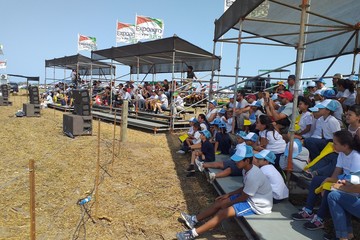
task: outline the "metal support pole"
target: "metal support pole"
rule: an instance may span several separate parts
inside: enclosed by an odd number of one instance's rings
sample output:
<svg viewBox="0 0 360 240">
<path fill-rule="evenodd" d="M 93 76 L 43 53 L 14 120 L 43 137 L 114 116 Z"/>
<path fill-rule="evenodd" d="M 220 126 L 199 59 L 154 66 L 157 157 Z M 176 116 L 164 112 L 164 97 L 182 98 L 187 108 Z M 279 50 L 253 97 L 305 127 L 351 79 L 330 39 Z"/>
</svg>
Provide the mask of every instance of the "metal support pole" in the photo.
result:
<svg viewBox="0 0 360 240">
<path fill-rule="evenodd" d="M 101 120 L 99 118 L 98 120 L 98 134 L 97 138 L 98 142 L 97 149 L 97 158 L 96 171 L 95 196 L 95 218 L 97 218 L 98 214 L 99 193 L 97 192 L 99 192 L 100 170 L 100 124 Z"/>
<path fill-rule="evenodd" d="M 235 131 L 235 124 L 236 118 L 235 114 L 236 106 L 237 90 L 238 84 L 239 72 L 240 66 L 239 68 L 240 62 L 241 43 L 242 39 L 241 40 L 242 32 L 242 18 L 239 22 L 239 26 L 238 41 L 237 56 L 236 67 L 236 71 L 234 89 L 234 102 L 233 113 L 232 120 L 233 118 L 232 127 L 232 132 L 234 135 Z"/>
<path fill-rule="evenodd" d="M 306 16 L 308 15 L 307 10 L 309 7 L 309 0 L 302 0 L 302 5 L 300 6 L 302 10 L 301 13 L 300 29 L 299 40 L 297 50 L 296 66 L 295 75 L 296 76 L 295 83 L 295 88 L 293 104 L 292 117 L 289 131 L 290 133 L 289 149 L 287 169 L 287 180 L 289 183 L 290 177 L 290 175 L 293 168 L 292 159 L 293 147 L 294 143 L 295 123 L 296 117 L 298 112 L 297 111 L 298 96 L 300 84 L 300 76 L 302 67 L 302 63 L 304 54 L 304 41 L 305 21 L 308 17 Z"/>
</svg>

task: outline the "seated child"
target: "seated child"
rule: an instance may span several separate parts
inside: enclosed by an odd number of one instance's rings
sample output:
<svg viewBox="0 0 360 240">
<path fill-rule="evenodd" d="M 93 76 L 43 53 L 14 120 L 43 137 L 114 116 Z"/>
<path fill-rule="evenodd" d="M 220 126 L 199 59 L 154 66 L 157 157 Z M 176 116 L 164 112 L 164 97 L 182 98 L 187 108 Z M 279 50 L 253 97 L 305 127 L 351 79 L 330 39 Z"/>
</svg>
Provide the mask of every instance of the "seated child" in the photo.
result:
<svg viewBox="0 0 360 240">
<path fill-rule="evenodd" d="M 242 169 L 243 175 L 247 174 L 243 181 L 243 186 L 234 191 L 216 198 L 215 203 L 206 210 L 196 215 L 190 215 L 185 213 L 181 213 L 181 216 L 190 230 L 177 233 L 176 236 L 178 240 L 189 239 L 187 240 L 194 239 L 200 235 L 220 224 L 222 220 L 232 217 L 238 217 L 256 214 L 265 214 L 270 213 L 273 205 L 273 201 L 271 185 L 266 177 L 259 168 L 252 164 L 253 156 L 252 147 L 246 146 L 242 150 L 237 152 L 233 158 L 238 168 Z M 195 228 L 198 223 L 208 218 L 212 218 L 200 226 Z"/>
<path fill-rule="evenodd" d="M 187 177 L 194 176 L 195 172 L 194 164 L 195 160 L 196 159 L 200 159 L 204 162 L 214 162 L 215 160 L 215 156 L 214 145 L 208 140 L 211 138 L 211 134 L 209 130 L 204 130 L 199 132 L 200 133 L 201 145 L 201 149 L 199 150 L 197 149 L 192 151 L 191 161 L 189 166 L 187 169 L 188 174 Z M 192 146 L 189 147 L 192 148 Z"/>
<path fill-rule="evenodd" d="M 206 172 L 206 175 L 209 182 L 212 183 L 216 178 L 220 178 L 228 176 L 240 176 L 242 175 L 241 170 L 237 168 L 235 162 L 230 158 L 231 159 L 219 162 L 213 162 L 209 163 L 203 162 L 198 159 L 194 160 L 200 172 L 203 172 L 205 168 L 211 168 L 220 169 L 224 170 L 220 172 L 215 174 L 216 173 L 210 172 Z M 234 155 L 236 151 L 240 151 L 240 149 L 244 148 L 246 145 L 244 138 L 246 137 L 246 133 L 242 131 L 240 131 L 236 134 L 238 143 L 233 151 L 233 152 L 235 152 L 230 155 Z"/>
<path fill-rule="evenodd" d="M 274 204 L 278 203 L 284 199 L 288 198 L 289 194 L 289 190 L 285 184 L 284 180 L 280 174 L 274 166 L 276 157 L 274 153 L 268 150 L 263 150 L 258 153 L 254 154 L 253 164 L 259 167 L 261 171 L 265 174 L 271 184 L 273 196 L 273 202 Z"/>
</svg>

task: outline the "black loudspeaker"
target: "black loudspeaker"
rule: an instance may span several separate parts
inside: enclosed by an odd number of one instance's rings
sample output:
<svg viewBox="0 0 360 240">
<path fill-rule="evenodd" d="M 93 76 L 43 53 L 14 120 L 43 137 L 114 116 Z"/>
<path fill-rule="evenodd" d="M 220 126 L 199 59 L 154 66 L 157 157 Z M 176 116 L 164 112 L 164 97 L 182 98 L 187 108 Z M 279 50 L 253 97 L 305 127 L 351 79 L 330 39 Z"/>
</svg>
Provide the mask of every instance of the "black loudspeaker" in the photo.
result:
<svg viewBox="0 0 360 240">
<path fill-rule="evenodd" d="M 40 117 L 40 104 L 23 104 L 23 111 L 25 114 L 25 116 L 30 117 Z"/>
<path fill-rule="evenodd" d="M 89 116 L 91 115 L 90 100 L 89 91 L 84 89 L 82 90 L 73 90 L 72 93 L 73 100 L 74 106 L 74 114 L 84 116 Z"/>
<path fill-rule="evenodd" d="M 63 117 L 63 132 L 68 135 L 76 136 L 87 135 L 91 135 L 92 133 L 92 117 L 90 116 L 82 116 L 70 114 L 64 114 Z"/>
<path fill-rule="evenodd" d="M 9 95 L 9 88 L 7 84 L 2 84 L 0 87 L 1 89 L 2 97 L 7 99 Z"/>
<path fill-rule="evenodd" d="M 29 88 L 29 92 L 30 104 L 40 104 L 39 91 L 38 87 L 36 86 L 30 86 Z"/>
</svg>

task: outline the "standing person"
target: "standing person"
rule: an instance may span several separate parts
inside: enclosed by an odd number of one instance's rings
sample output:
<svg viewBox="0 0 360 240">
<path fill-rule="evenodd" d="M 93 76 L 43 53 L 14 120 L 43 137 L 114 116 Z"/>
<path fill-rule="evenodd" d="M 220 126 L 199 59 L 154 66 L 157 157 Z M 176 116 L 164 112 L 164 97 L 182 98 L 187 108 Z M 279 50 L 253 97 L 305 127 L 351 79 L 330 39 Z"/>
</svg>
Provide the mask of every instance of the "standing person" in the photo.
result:
<svg viewBox="0 0 360 240">
<path fill-rule="evenodd" d="M 313 209 L 316 201 L 319 196 L 315 193 L 315 189 L 317 189 L 322 183 L 329 182 L 336 183 L 339 175 L 342 174 L 350 175 L 351 173 L 360 171 L 360 161 L 359 144 L 355 144 L 351 133 L 346 130 L 341 130 L 334 133 L 334 148 L 339 154 L 337 160 L 336 167 L 331 177 L 320 176 L 316 176 L 313 178 L 309 187 L 309 193 L 307 197 L 306 205 L 298 213 L 292 214 L 292 219 L 297 220 L 307 221 L 304 225 L 305 228 L 309 230 L 314 230 L 324 228 L 324 218 L 326 217 L 328 210 L 328 203 L 327 198 L 330 191 L 326 190 L 321 194 L 322 200 L 319 209 L 316 214 L 313 213 Z"/>
<path fill-rule="evenodd" d="M 333 76 L 332 81 L 333 85 L 333 89 L 337 95 L 338 92 L 337 87 L 337 85 L 338 80 L 339 80 L 343 78 L 342 74 L 338 73 L 337 73 Z"/>
<path fill-rule="evenodd" d="M 71 80 L 74 87 L 76 90 L 78 83 L 78 75 L 76 69 L 73 69 L 71 75 Z"/>
<path fill-rule="evenodd" d="M 273 202 L 271 185 L 266 177 L 259 168 L 252 164 L 253 154 L 252 148 L 248 146 L 241 148 L 235 155 L 233 159 L 236 163 L 237 167 L 243 169 L 243 186 L 237 190 L 220 196 L 216 199 L 214 204 L 204 211 L 196 215 L 189 215 L 185 213 L 181 213 L 181 216 L 190 230 L 183 232 L 176 233 L 177 240 L 190 240 L 217 226 L 223 220 L 232 217 L 246 216 L 256 214 L 266 214 L 271 213 Z M 195 224 L 209 217 L 213 217 L 202 225 L 196 228 L 195 229 Z"/>
<path fill-rule="evenodd" d="M 245 92 L 243 91 L 239 91 L 236 98 L 237 104 L 235 112 L 236 116 L 236 122 L 238 131 L 239 130 L 244 130 L 244 120 L 249 118 L 249 109 L 250 109 L 248 101 L 245 98 Z M 256 96 L 254 95 L 255 96 L 255 100 L 256 100 Z"/>
<path fill-rule="evenodd" d="M 186 81 L 185 79 L 184 81 L 184 85 L 186 85 L 183 90 L 185 91 L 189 90 L 192 86 L 192 83 L 194 79 L 198 79 L 197 78 L 194 72 L 193 67 L 194 66 L 188 66 L 187 71 Z"/>
</svg>

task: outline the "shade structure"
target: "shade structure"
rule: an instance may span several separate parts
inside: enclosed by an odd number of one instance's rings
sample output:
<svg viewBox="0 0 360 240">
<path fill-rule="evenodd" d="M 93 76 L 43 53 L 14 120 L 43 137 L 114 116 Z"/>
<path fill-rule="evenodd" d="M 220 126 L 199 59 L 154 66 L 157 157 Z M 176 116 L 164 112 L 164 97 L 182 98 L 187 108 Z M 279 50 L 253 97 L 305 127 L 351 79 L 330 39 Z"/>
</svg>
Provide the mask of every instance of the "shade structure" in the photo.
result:
<svg viewBox="0 0 360 240">
<path fill-rule="evenodd" d="M 59 58 L 49 59 L 51 60 L 45 60 L 45 67 L 52 67 L 64 69 L 77 69 L 79 74 L 83 76 L 98 75 L 111 75 L 115 73 L 115 66 L 112 66 L 109 64 L 97 61 L 92 60 L 92 59 L 87 57 L 80 54 L 76 54 L 78 55 L 67 56 Z"/>
<path fill-rule="evenodd" d="M 337 1 L 331 0 L 311 0 L 308 9 L 309 16 L 306 22 L 305 39 L 304 44 L 305 50 L 303 62 L 306 62 L 348 54 L 352 54 L 359 51 L 360 45 L 359 41 L 360 15 L 358 12 L 360 8 L 360 1 L 356 0 Z M 215 23 L 214 41 L 218 40 L 231 29 L 239 29 L 239 22 L 242 18 L 242 31 L 258 37 L 269 39 L 285 46 L 291 46 L 296 47 L 299 40 L 301 8 L 300 9 L 301 0 L 266 0 L 237 0 L 233 4 Z M 246 37 L 241 39 L 245 41 Z"/>
<path fill-rule="evenodd" d="M 220 70 L 220 57 L 216 56 L 209 52 L 195 45 L 176 36 L 165 38 L 147 42 L 141 42 L 134 44 L 123 46 L 109 48 L 92 52 L 91 58 L 94 60 L 108 60 L 110 59 L 130 67 L 130 74 L 164 73 L 181 72 L 185 72 L 188 66 L 193 66 L 194 70 L 198 72 L 205 71 Z"/>
</svg>

